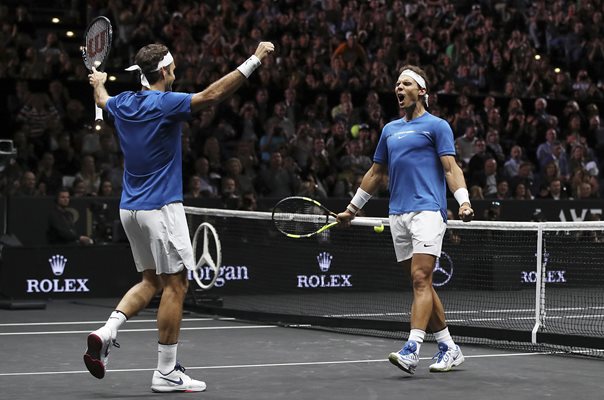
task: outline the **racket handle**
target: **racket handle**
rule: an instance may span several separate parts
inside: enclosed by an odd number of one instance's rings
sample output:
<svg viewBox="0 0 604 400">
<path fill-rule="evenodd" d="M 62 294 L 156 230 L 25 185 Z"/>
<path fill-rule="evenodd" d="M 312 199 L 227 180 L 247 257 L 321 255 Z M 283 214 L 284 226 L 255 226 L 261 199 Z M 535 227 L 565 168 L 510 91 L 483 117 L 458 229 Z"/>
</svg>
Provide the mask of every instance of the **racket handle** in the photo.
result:
<svg viewBox="0 0 604 400">
<path fill-rule="evenodd" d="M 98 121 L 103 120 L 103 114 L 102 109 L 95 104 L 95 121 Z"/>
</svg>

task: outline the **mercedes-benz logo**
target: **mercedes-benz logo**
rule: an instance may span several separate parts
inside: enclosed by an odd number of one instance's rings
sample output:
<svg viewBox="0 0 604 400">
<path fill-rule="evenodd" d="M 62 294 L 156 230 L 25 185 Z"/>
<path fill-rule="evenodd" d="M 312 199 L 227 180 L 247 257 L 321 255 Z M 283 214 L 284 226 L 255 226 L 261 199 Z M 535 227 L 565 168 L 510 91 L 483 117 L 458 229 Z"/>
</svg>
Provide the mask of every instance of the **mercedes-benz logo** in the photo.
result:
<svg viewBox="0 0 604 400">
<path fill-rule="evenodd" d="M 451 279 L 453 275 L 453 263 L 451 258 L 446 252 L 441 252 L 441 256 L 436 259 L 435 265 L 433 271 L 433 286 L 440 287 L 446 285 Z"/>
<path fill-rule="evenodd" d="M 205 290 L 209 289 L 213 287 L 219 275 L 221 264 L 222 266 L 221 253 L 221 246 L 218 235 L 215 229 L 210 223 L 204 222 L 198 228 L 195 233 L 192 244 L 194 258 L 197 259 L 197 243 L 203 231 L 202 253 L 197 261 L 196 267 L 192 272 L 193 277 L 200 287 Z M 212 236 L 215 246 L 216 259 L 214 260 L 209 250 L 208 231 Z M 213 273 L 211 274 L 203 274 L 202 268 L 207 265 Z M 211 281 L 208 283 L 203 283 L 203 279 Z M 212 275 L 211 278 L 207 275 Z"/>
</svg>

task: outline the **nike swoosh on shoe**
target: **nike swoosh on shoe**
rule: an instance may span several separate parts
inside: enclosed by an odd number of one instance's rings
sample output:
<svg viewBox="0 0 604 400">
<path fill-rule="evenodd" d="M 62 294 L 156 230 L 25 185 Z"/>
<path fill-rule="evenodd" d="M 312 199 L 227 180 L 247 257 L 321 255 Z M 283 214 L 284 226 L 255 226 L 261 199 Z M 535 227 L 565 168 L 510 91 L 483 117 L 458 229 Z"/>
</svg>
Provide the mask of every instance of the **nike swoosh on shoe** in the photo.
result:
<svg viewBox="0 0 604 400">
<path fill-rule="evenodd" d="M 169 382 L 173 383 L 177 385 L 182 385 L 183 383 L 183 382 L 182 378 L 179 378 L 179 380 L 174 380 L 163 377 L 160 378 L 163 379 Z"/>
</svg>

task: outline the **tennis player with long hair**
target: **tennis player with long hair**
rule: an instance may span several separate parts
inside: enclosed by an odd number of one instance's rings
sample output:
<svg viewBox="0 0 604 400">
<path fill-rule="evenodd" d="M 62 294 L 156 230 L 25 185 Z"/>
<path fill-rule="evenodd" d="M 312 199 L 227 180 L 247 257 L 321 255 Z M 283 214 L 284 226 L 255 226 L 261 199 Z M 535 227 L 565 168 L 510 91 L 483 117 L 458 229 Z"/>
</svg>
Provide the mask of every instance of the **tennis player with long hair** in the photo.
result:
<svg viewBox="0 0 604 400">
<path fill-rule="evenodd" d="M 126 320 L 145 308 L 153 297 L 163 290 L 157 316 L 158 338 L 158 364 L 152 378 L 151 390 L 155 392 L 189 391 L 196 392 L 205 390 L 207 384 L 190 378 L 176 359 L 183 305 L 188 285 L 185 268 L 194 269 L 195 263 L 183 206 L 181 144 L 181 122 L 190 119 L 194 113 L 223 101 L 239 88 L 267 55 L 275 51 L 271 42 L 261 42 L 253 55 L 236 69 L 212 84 L 201 92 L 193 94 L 171 92 L 176 65 L 167 47 L 157 44 L 148 45 L 140 49 L 135 58 L 135 64 L 126 70 L 139 72 L 142 89 L 137 92 L 127 91 L 113 97 L 109 96 L 104 85 L 108 75 L 94 69 L 88 79 L 94 90 L 94 98 L 97 105 L 106 111 L 115 126 L 125 160 L 122 197 L 120 204 L 120 217 L 131 246 L 136 267 L 142 274 L 142 281 L 131 288 L 121 300 L 104 326 L 89 334 L 87 341 L 88 347 L 84 357 L 85 364 L 94 377 L 103 378 L 110 348 L 115 342 L 118 330 Z"/>
<path fill-rule="evenodd" d="M 436 361 L 428 368 L 433 372 L 447 371 L 463 362 L 464 358 L 460 348 L 453 341 L 447 328 L 443 306 L 432 285 L 432 277 L 436 259 L 440 255 L 447 217 L 446 184 L 459 202 L 459 217 L 465 221 L 471 220 L 473 214 L 463 174 L 455 160 L 455 150 L 452 130 L 446 121 L 431 114 L 426 110 L 428 99 L 426 73 L 417 66 L 409 65 L 403 67 L 396 84 L 395 91 L 403 117 L 384 125 L 371 167 L 364 176 L 360 187 L 346 209 L 338 215 L 338 220 L 345 224 L 349 223 L 388 176 L 390 193 L 389 216 L 391 230 L 397 261 L 410 269 L 414 297 L 411 312 L 411 329 L 408 340 L 400 351 L 391 353 L 388 360 L 407 373 L 413 374 L 419 362 L 419 353 L 427 327 L 431 329 L 438 343 L 439 350 L 435 357 Z"/>
</svg>

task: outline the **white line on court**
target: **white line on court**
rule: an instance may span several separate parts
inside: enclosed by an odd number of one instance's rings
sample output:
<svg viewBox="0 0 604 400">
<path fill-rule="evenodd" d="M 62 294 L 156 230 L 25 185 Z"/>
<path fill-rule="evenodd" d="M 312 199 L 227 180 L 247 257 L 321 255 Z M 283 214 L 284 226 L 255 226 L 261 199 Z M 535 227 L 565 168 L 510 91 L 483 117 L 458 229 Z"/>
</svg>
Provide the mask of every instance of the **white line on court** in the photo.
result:
<svg viewBox="0 0 604 400">
<path fill-rule="evenodd" d="M 318 365 L 350 364 L 369 363 L 379 363 L 389 361 L 386 359 L 369 359 L 367 360 L 353 360 L 331 361 L 304 362 L 286 363 L 249 364 L 234 365 L 212 366 L 187 367 L 187 370 L 231 369 L 246 368 L 284 367 Z M 0 377 L 10 376 L 39 375 L 85 374 L 89 374 L 88 370 L 79 370 L 77 371 L 57 371 L 35 372 L 24 372 L 0 373 Z M 495 354 L 469 355 L 464 355 L 465 358 L 484 358 L 507 357 L 536 356 L 534 355 L 550 355 L 556 353 L 550 352 L 531 352 L 529 353 L 515 353 Z M 154 371 L 156 368 L 140 368 L 136 369 L 119 369 L 107 370 L 108 373 L 127 372 L 137 372 Z M 430 360 L 432 357 L 424 357 L 419 360 Z"/>
<path fill-rule="evenodd" d="M 181 327 L 180 331 L 197 330 L 222 330 L 245 329 L 253 329 L 276 328 L 280 327 L 276 325 L 244 325 L 242 326 L 226 326 L 204 327 Z M 24 332 L 8 332 L 0 333 L 0 336 L 12 336 L 35 335 L 46 335 L 69 334 L 86 334 L 90 333 L 90 330 L 78 330 L 76 331 L 46 331 Z M 132 332 L 154 332 L 158 330 L 155 328 L 150 328 L 148 329 L 121 329 L 119 333 Z"/>
<path fill-rule="evenodd" d="M 104 324 L 106 320 L 100 321 L 80 321 L 46 322 L 17 323 L 6 323 L 0 324 L 0 327 L 21 326 L 39 326 L 62 325 L 67 325 Z M 234 318 L 228 318 L 188 318 L 182 319 L 182 322 L 212 321 L 216 320 L 219 321 L 231 321 L 236 319 Z M 131 320 L 128 320 L 128 324 L 135 323 L 155 323 L 157 319 L 135 319 Z"/>
</svg>

